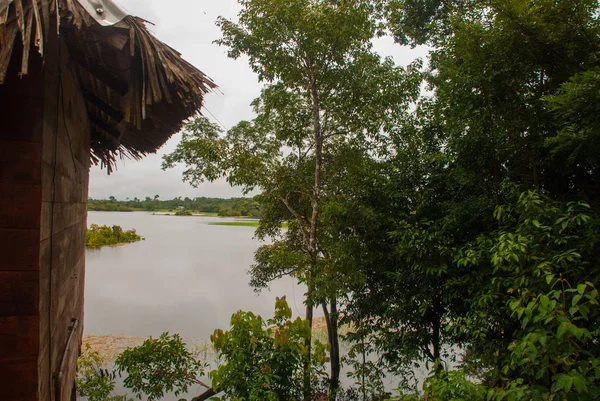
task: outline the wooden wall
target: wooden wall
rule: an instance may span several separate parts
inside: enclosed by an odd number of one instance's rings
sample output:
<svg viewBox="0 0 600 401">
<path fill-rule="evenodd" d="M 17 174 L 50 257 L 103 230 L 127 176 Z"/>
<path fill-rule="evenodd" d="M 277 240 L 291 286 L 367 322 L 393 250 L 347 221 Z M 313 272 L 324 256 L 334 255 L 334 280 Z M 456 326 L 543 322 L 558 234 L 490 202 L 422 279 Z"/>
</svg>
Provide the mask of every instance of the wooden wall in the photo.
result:
<svg viewBox="0 0 600 401">
<path fill-rule="evenodd" d="M 88 192 L 90 128 L 84 101 L 79 92 L 74 75 L 69 66 L 67 49 L 56 41 L 48 41 L 42 66 L 40 57 L 33 53 L 31 73 L 19 79 L 14 72 L 0 88 L 0 252 L 1 258 L 0 266 L 0 400 L 5 401 L 70 401 L 83 328 L 83 301 L 85 258 L 86 205 Z M 66 348 L 73 317 L 80 320 L 70 348 Z M 64 353 L 66 356 L 65 373 L 59 384 L 56 379 Z"/>
<path fill-rule="evenodd" d="M 17 78 L 17 63 L 10 63 L 8 81 L 0 87 L 0 319 L 0 398 L 4 401 L 28 401 L 37 399 L 39 332 L 39 253 L 42 182 L 41 162 L 43 150 L 42 142 L 43 132 L 43 80 L 40 57 L 34 57 L 30 74 L 21 79 Z"/>
<path fill-rule="evenodd" d="M 42 190 L 39 255 L 40 275 L 40 349 L 38 363 L 40 400 L 69 401 L 73 389 L 76 361 L 79 353 L 83 323 L 83 302 L 85 259 L 85 237 L 87 222 L 87 205 L 90 156 L 90 129 L 85 103 L 79 91 L 74 74 L 71 72 L 67 48 L 61 44 L 57 62 L 45 72 L 51 76 L 61 76 L 61 81 L 46 79 L 46 90 L 42 161 L 41 166 Z M 79 319 L 79 327 L 69 348 L 66 347 L 73 318 Z M 64 374 L 60 383 L 57 377 L 63 355 L 67 355 Z M 61 395 L 58 399 L 50 397 L 60 388 Z"/>
</svg>

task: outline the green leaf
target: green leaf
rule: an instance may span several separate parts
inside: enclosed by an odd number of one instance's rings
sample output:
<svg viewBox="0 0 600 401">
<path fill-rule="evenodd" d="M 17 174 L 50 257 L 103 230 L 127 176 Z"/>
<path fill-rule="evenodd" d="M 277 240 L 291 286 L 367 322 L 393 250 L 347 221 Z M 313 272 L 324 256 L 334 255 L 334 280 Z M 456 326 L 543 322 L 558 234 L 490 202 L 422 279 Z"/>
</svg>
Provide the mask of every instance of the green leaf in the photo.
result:
<svg viewBox="0 0 600 401">
<path fill-rule="evenodd" d="M 579 394 L 583 393 L 586 389 L 587 387 L 587 383 L 584 377 L 578 374 L 573 377 L 573 384 L 575 388 L 575 389 Z"/>
<path fill-rule="evenodd" d="M 564 335 L 570 331 L 571 325 L 569 322 L 562 322 L 559 326 L 557 330 L 557 338 L 561 339 Z"/>
<path fill-rule="evenodd" d="M 583 295 L 585 291 L 587 286 L 585 285 L 587 284 L 580 284 L 577 286 L 577 290 L 580 295 Z"/>
<path fill-rule="evenodd" d="M 564 390 L 567 394 L 571 389 L 573 384 L 574 378 L 570 376 L 564 374 L 560 374 L 556 383 L 557 384 L 557 388 L 560 389 Z"/>
</svg>

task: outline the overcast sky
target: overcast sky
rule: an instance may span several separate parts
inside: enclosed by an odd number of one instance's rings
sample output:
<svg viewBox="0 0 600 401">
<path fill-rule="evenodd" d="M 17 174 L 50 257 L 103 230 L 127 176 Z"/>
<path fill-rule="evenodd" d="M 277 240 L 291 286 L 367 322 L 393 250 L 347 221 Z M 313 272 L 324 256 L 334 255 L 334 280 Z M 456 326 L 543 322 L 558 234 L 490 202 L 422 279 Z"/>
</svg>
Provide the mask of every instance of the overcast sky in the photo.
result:
<svg viewBox="0 0 600 401">
<path fill-rule="evenodd" d="M 184 58 L 213 79 L 220 89 L 207 95 L 202 113 L 216 123 L 215 118 L 228 129 L 240 121 L 252 119 L 251 101 L 258 96 L 263 85 L 249 67 L 246 59 L 235 60 L 227 58 L 226 49 L 211 43 L 222 35 L 214 23 L 219 15 L 234 20 L 240 8 L 236 0 L 115 0 L 129 12 L 154 23 L 150 28 L 158 38 L 180 52 Z M 170 199 L 178 196 L 189 197 L 230 197 L 241 196 L 241 191 L 224 182 L 206 183 L 196 189 L 181 180 L 182 167 L 163 171 L 160 166 L 162 156 L 175 148 L 180 138 L 177 133 L 156 153 L 140 161 L 127 160 L 119 162 L 118 169 L 109 176 L 97 166 L 93 166 L 90 173 L 90 185 L 89 196 L 98 199 L 114 196 L 120 199 L 160 195 L 161 199 Z M 393 57 L 397 64 L 406 65 L 416 58 L 425 56 L 425 50 L 413 50 L 394 44 L 390 38 L 383 38 L 376 42 L 375 46 L 380 55 Z"/>
</svg>

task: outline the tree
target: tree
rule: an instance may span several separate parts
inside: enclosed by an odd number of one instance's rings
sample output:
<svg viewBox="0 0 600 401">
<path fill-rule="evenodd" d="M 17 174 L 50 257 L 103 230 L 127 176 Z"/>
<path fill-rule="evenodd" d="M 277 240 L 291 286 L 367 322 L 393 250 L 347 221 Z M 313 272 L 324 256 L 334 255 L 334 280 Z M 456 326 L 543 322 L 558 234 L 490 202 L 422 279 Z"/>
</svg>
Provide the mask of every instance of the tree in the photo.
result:
<svg viewBox="0 0 600 401">
<path fill-rule="evenodd" d="M 476 246 L 462 249 L 458 258 L 459 263 L 471 266 L 490 262 L 493 267 L 493 279 L 480 287 L 477 296 L 488 301 L 475 304 L 473 310 L 461 324 L 466 331 L 476 330 L 479 335 L 486 335 L 478 318 L 511 321 L 518 323 L 507 334 L 508 346 L 494 351 L 501 367 L 492 375 L 500 375 L 503 379 L 496 390 L 497 399 L 509 398 L 518 400 L 533 399 L 596 399 L 600 393 L 600 383 L 596 372 L 591 371 L 600 365 L 600 350 L 597 345 L 599 302 L 596 286 L 600 278 L 600 271 L 595 250 L 599 239 L 597 228 L 598 214 L 583 202 L 558 203 L 535 191 L 527 191 L 496 210 L 499 228 L 480 238 Z"/>
<path fill-rule="evenodd" d="M 115 364 L 118 370 L 125 373 L 124 385 L 132 390 L 140 400 L 144 394 L 149 401 L 160 400 L 165 394 L 173 392 L 175 396 L 185 393 L 191 385 L 198 384 L 209 390 L 204 394 L 207 398 L 215 394 L 211 387 L 198 380 L 205 368 L 205 364 L 197 359 L 186 347 L 186 345 L 177 334 L 172 336 L 164 332 L 160 337 L 155 339 L 151 337 L 140 346 L 123 351 L 116 360 Z"/>
<path fill-rule="evenodd" d="M 351 228 L 360 237 L 347 244 L 347 251 L 359 262 L 358 270 L 365 279 L 355 288 L 350 310 L 356 321 L 367 320 L 357 341 L 372 334 L 373 342 L 391 363 L 419 360 L 438 345 L 464 345 L 469 366 L 478 368 L 491 387 L 515 377 L 502 374 L 512 344 L 521 339 L 519 329 L 522 323 L 508 308 L 509 293 L 496 292 L 491 297 L 487 283 L 503 281 L 505 273 L 497 271 L 491 258 L 481 258 L 477 264 L 465 266 L 455 252 L 460 249 L 470 249 L 481 237 L 489 240 L 483 246 L 491 250 L 490 235 L 499 225 L 492 215 L 497 206 L 518 203 L 513 194 L 538 189 L 564 203 L 584 199 L 597 206 L 597 169 L 595 162 L 597 112 L 597 54 L 599 36 L 598 1 L 443 1 L 423 1 L 401 0 L 379 3 L 386 8 L 389 26 L 401 43 L 432 45 L 428 78 L 433 95 L 423 98 L 410 120 L 396 127 L 395 153 L 385 161 L 391 165 L 384 174 L 394 182 L 387 189 L 375 190 L 372 197 L 365 195 L 353 208 L 367 210 L 379 217 L 357 216 Z M 380 221 L 381 232 L 366 229 L 374 221 Z M 503 290 L 527 288 L 522 281 Z M 593 267 L 597 260 L 588 254 L 585 263 Z M 516 281 L 532 280 L 523 273 Z M 431 313 L 437 303 L 442 313 Z M 444 326 L 431 330 L 436 320 Z M 391 233 L 393 242 L 384 233 Z"/>
<path fill-rule="evenodd" d="M 337 338 L 337 301 L 336 293 L 324 294 L 316 286 L 329 254 L 320 233 L 320 215 L 327 193 L 328 172 L 336 170 L 328 160 L 340 146 L 361 147 L 367 152 L 376 152 L 377 140 L 390 125 L 390 119 L 406 108 L 419 89 L 418 64 L 406 70 L 396 67 L 391 60 L 383 60 L 371 50 L 376 24 L 372 17 L 373 6 L 367 1 L 352 0 L 338 1 L 321 0 L 317 1 L 245 0 L 237 23 L 220 18 L 218 22 L 224 37 L 216 42 L 228 47 L 230 57 L 248 56 L 252 68 L 262 80 L 269 84 L 253 104 L 258 115 L 252 122 L 241 122 L 221 138 L 219 129 L 202 118 L 190 123 L 177 150 L 164 158 L 164 167 L 171 167 L 178 162 L 184 162 L 188 167 L 183 178 L 196 186 L 203 179 L 213 180 L 224 175 L 231 184 L 243 186 L 247 192 L 255 187 L 263 191 L 259 197 L 263 211 L 258 236 L 269 235 L 278 237 L 282 220 L 288 222 L 289 230 L 272 246 L 259 250 L 256 273 L 266 280 L 291 273 L 307 284 L 306 317 L 311 323 L 315 304 L 331 308 L 328 323 L 333 338 Z M 336 392 L 339 380 L 339 353 L 334 341 L 332 348 L 331 392 Z M 284 264 L 269 263 L 281 251 L 289 256 L 280 259 Z M 310 395 L 310 384 L 308 374 L 304 386 L 306 400 Z M 310 351 L 310 338 L 306 345 Z"/>
<path fill-rule="evenodd" d="M 231 317 L 231 327 L 229 331 L 218 330 L 210 337 L 222 363 L 211 375 L 213 386 L 232 399 L 242 399 L 250 401 L 270 400 L 277 401 L 297 400 L 301 398 L 304 378 L 304 360 L 308 351 L 305 345 L 305 339 L 311 337 L 309 322 L 298 318 L 291 320 L 292 313 L 284 297 L 276 300 L 274 317 L 266 321 L 251 312 L 238 311 Z M 323 374 L 323 367 L 325 360 L 325 346 L 316 341 L 314 354 L 311 361 L 310 374 L 315 376 L 314 382 Z"/>
<path fill-rule="evenodd" d="M 112 395 L 115 388 L 115 383 L 112 376 L 105 371 L 103 358 L 96 352 L 91 350 L 88 343 L 77 361 L 77 375 L 75 380 L 78 396 L 86 397 L 90 401 L 133 401 L 125 395 Z"/>
</svg>

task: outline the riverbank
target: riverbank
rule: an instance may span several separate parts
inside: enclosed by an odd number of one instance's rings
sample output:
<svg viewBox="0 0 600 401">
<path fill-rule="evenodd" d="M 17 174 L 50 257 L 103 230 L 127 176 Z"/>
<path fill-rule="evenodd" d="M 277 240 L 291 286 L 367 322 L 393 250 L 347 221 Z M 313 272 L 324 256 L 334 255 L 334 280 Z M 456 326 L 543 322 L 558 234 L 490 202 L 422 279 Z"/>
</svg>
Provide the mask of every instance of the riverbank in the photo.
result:
<svg viewBox="0 0 600 401">
<path fill-rule="evenodd" d="M 147 338 L 135 336 L 109 335 L 84 334 L 82 343 L 84 349 L 87 343 L 90 347 L 91 351 L 96 352 L 101 356 L 105 363 L 112 364 L 120 353 L 126 349 L 136 347 L 142 344 Z M 318 317 L 313 320 L 313 326 L 314 336 L 321 341 L 326 341 L 327 336 L 325 318 L 323 317 Z M 210 345 L 208 340 L 197 339 L 193 340 L 188 340 L 187 343 L 190 348 L 203 351 L 208 349 Z"/>
</svg>

